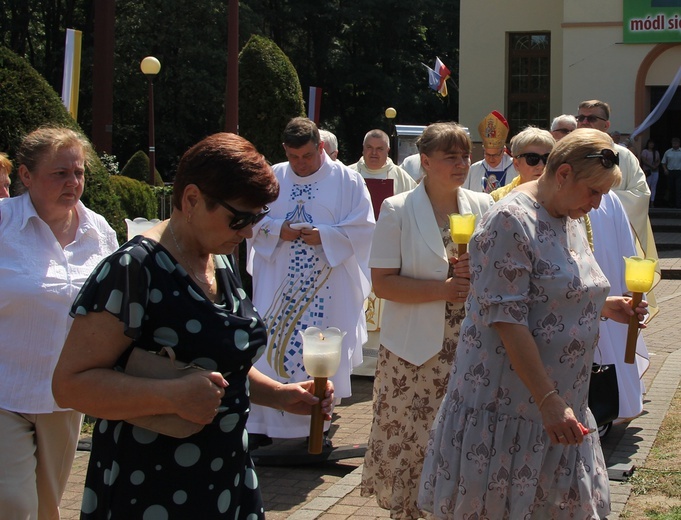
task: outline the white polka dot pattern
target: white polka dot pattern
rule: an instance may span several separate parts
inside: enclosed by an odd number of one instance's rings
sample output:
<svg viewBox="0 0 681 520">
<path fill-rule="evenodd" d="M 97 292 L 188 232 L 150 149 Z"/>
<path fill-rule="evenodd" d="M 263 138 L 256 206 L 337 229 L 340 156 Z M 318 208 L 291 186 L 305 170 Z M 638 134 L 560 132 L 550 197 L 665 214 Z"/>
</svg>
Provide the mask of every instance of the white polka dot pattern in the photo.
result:
<svg viewBox="0 0 681 520">
<path fill-rule="evenodd" d="M 219 515 L 242 520 L 263 520 L 265 516 L 257 478 L 248 451 L 248 436 L 245 426 L 249 405 L 247 394 L 247 372 L 265 347 L 267 331 L 241 286 L 227 257 L 216 256 L 216 278 L 224 296 L 222 301 L 215 304 L 206 298 L 201 290 L 160 244 L 142 237 L 136 237 L 100 265 L 77 298 L 72 310 L 78 314 L 107 311 L 123 322 L 125 331 L 134 343 L 151 350 L 172 346 L 179 361 L 196 363 L 208 369 L 223 373 L 229 384 L 216 419 L 197 434 L 185 439 L 174 439 L 121 421 L 99 420 L 96 426 L 81 510 L 83 519 L 138 518 L 145 520 L 162 520 L 174 518 L 214 518 Z"/>
</svg>

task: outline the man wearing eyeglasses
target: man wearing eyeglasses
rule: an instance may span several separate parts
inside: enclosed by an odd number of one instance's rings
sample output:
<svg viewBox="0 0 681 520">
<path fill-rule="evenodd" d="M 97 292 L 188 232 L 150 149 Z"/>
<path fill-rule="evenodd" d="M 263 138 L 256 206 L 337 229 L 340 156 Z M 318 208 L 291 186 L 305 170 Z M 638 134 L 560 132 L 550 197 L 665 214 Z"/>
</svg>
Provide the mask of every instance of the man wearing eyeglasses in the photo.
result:
<svg viewBox="0 0 681 520">
<path fill-rule="evenodd" d="M 473 191 L 490 193 L 500 187 L 508 185 L 517 177 L 518 173 L 513 165 L 513 158 L 506 151 L 506 140 L 509 130 L 509 126 L 505 118 L 498 111 L 493 111 L 484 118 L 479 124 L 478 129 L 482 142 L 484 154 L 483 159 L 471 165 L 465 182 L 462 187 Z"/>
<path fill-rule="evenodd" d="M 647 258 L 658 258 L 657 251 L 648 214 L 650 191 L 645 175 L 635 154 L 624 146 L 614 143 L 614 148 L 619 157 L 619 165 L 622 175 L 621 183 L 617 186 L 613 187 L 611 191 L 618 196 L 623 206 L 640 247 Z M 610 106 L 606 102 L 598 100 L 587 100 L 581 102 L 578 107 L 578 113 L 576 117 L 579 128 L 594 128 L 607 133 L 610 126 Z M 655 298 L 652 291 L 646 294 L 651 317 L 658 311 Z M 655 280 L 659 281 L 659 271 Z"/>
<path fill-rule="evenodd" d="M 622 180 L 619 186 L 613 187 L 610 193 L 604 194 L 599 207 L 589 213 L 595 256 L 600 267 L 611 282 L 611 294 L 623 294 L 626 290 L 622 283 L 624 272 L 622 257 L 637 254 L 636 239 L 647 257 L 658 258 L 647 211 L 650 191 L 637 158 L 628 148 L 615 143 L 613 147 L 618 154 L 619 167 L 622 173 Z M 649 355 L 643 338 L 640 334 L 636 343 L 637 360 L 635 364 L 627 364 L 622 361 L 621 348 L 626 336 L 626 327 L 604 321 L 600 324 L 599 355 L 598 362 L 605 364 L 615 363 L 617 370 L 617 378 L 620 397 L 618 422 L 628 420 L 642 413 L 644 387 L 640 378 L 647 368 Z M 601 100 L 588 100 L 579 104 L 577 118 L 578 128 L 594 128 L 607 133 L 610 126 L 610 106 Z M 646 296 L 651 315 L 656 312 L 656 300 L 651 290 Z M 611 423 L 599 427 L 599 435 L 604 436 L 611 427 Z M 625 226 L 628 220 L 630 229 Z"/>
<path fill-rule="evenodd" d="M 619 167 L 622 173 L 622 180 L 619 186 L 613 187 L 612 191 L 616 193 L 622 202 L 635 233 L 648 257 L 657 258 L 657 254 L 648 217 L 648 210 L 650 195 L 650 189 L 646 181 L 645 175 L 636 156 L 626 147 L 616 144 L 615 149 L 619 155 Z M 577 118 L 579 128 L 594 128 L 607 133 L 610 126 L 610 107 L 606 102 L 598 100 L 589 100 L 579 103 Z"/>
<path fill-rule="evenodd" d="M 301 331 L 311 326 L 321 328 L 336 327 L 346 333 L 343 340 L 340 367 L 333 378 L 336 398 L 351 396 L 350 377 L 352 369 L 362 363 L 362 345 L 368 340 L 363 305 L 370 289 L 369 256 L 375 222 L 370 197 L 360 174 L 327 156 L 316 125 L 308 118 L 296 117 L 288 123 L 283 134 L 283 145 L 288 161 L 274 165 L 273 170 L 280 184 L 279 198 L 271 204 L 269 214 L 253 227 L 253 237 L 248 240 L 248 271 L 253 275 L 253 302 L 267 325 L 269 336 L 265 350 L 254 366 L 263 373 L 282 383 L 297 382 L 310 379 L 303 365 Z M 259 434 L 262 444 L 269 443 L 266 437 L 287 438 L 303 438 L 309 435 L 310 417 L 292 414 L 253 404 L 247 426 L 249 434 Z"/>
<path fill-rule="evenodd" d="M 562 114 L 562 115 L 555 117 L 552 122 L 550 131 L 555 140 L 558 141 L 573 131 L 577 128 L 577 121 L 574 115 L 566 114 Z"/>
</svg>

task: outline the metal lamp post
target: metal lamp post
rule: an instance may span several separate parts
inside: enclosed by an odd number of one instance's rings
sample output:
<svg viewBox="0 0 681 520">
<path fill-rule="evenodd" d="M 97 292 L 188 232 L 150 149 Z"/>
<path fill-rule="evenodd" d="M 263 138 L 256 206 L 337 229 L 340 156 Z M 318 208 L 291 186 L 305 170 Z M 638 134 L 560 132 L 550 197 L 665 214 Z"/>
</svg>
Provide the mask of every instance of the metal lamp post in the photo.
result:
<svg viewBox="0 0 681 520">
<path fill-rule="evenodd" d="M 161 64 L 158 59 L 152 56 L 147 56 L 141 61 L 140 68 L 147 78 L 149 86 L 149 171 L 148 184 L 153 186 L 155 183 L 155 156 L 154 111 L 153 82 L 154 77 L 158 74 L 161 68 Z"/>
<path fill-rule="evenodd" d="M 396 129 L 394 121 L 397 114 L 396 109 L 392 107 L 388 107 L 385 111 L 384 115 L 390 122 L 390 132 L 389 136 L 390 140 L 390 151 L 391 159 L 397 164 L 398 152 L 398 145 L 397 140 Z"/>
</svg>

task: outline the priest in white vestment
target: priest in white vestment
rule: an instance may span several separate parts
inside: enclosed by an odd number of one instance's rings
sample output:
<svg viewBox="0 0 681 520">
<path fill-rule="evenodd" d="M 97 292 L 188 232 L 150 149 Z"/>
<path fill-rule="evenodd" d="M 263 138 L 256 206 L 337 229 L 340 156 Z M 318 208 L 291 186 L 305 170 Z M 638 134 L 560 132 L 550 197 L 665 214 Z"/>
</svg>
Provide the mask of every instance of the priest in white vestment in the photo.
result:
<svg viewBox="0 0 681 520">
<path fill-rule="evenodd" d="M 350 375 L 353 368 L 362 362 L 362 344 L 367 340 L 363 303 L 370 290 L 369 256 L 375 222 L 369 194 L 362 178 L 356 171 L 330 159 L 324 150 L 317 127 L 310 119 L 298 117 L 290 121 L 284 132 L 284 147 L 289 161 L 272 166 L 281 186 L 279 197 L 271 206 L 270 214 L 254 227 L 252 239 L 248 240 L 248 271 L 253 275 L 253 302 L 268 327 L 269 339 L 265 350 L 254 366 L 268 376 L 283 383 L 310 379 L 303 366 L 301 331 L 311 326 L 321 328 L 336 327 L 347 333 L 343 340 L 340 368 L 333 378 L 336 398 L 351 396 Z M 278 438 L 300 438 L 309 435 L 310 417 L 292 414 L 252 404 L 247 429 L 250 434 L 261 434 Z"/>
<path fill-rule="evenodd" d="M 385 198 L 414 189 L 418 185 L 410 174 L 394 163 L 389 156 L 390 148 L 390 140 L 388 135 L 380 129 L 373 129 L 366 133 L 363 142 L 363 154 L 358 162 L 349 166 L 354 170 L 358 171 L 367 182 L 367 187 L 371 195 L 375 218 L 378 219 L 378 211 Z M 375 295 L 372 290 L 365 303 L 367 327 L 369 334 L 379 334 L 383 301 Z M 391 183 L 390 190 L 381 189 L 381 184 L 372 184 L 373 180 L 383 181 L 387 180 Z"/>
<path fill-rule="evenodd" d="M 400 167 L 395 164 L 389 156 L 390 148 L 389 136 L 380 129 L 375 129 L 368 132 L 365 136 L 363 143 L 363 152 L 362 156 L 357 163 L 350 165 L 351 168 L 357 171 L 366 179 L 393 179 L 393 192 L 390 196 L 414 189 L 417 184 L 410 174 Z"/>
<path fill-rule="evenodd" d="M 630 293 L 625 283 L 623 258 L 637 255 L 634 237 L 623 204 L 613 190 L 602 197 L 599 207 L 589 212 L 593 238 L 594 255 L 601 269 L 610 282 L 610 295 L 616 296 Z M 636 359 L 634 364 L 625 363 L 624 359 L 628 325 L 609 320 L 600 322 L 598 347 L 594 356 L 594 362 L 602 364 L 615 364 L 619 391 L 619 416 L 616 422 L 631 420 L 643 412 L 643 396 L 645 389 L 642 378 L 649 365 L 649 354 L 642 334 L 638 335 L 636 347 Z"/>
<path fill-rule="evenodd" d="M 612 188 L 613 192 L 619 197 L 632 227 L 634 233 L 639 256 L 643 256 L 647 258 L 658 258 L 656 247 L 648 214 L 649 201 L 651 193 L 644 173 L 637 158 L 630 150 L 623 146 L 615 144 L 615 150 L 619 155 L 619 165 L 622 175 L 622 180 L 619 185 Z M 607 133 L 610 126 L 610 107 L 606 102 L 598 100 L 587 100 L 579 103 L 577 119 L 579 128 L 594 128 Z M 658 311 L 656 300 L 652 290 L 646 295 L 649 306 L 650 317 L 654 316 Z M 655 280 L 655 285 L 660 279 L 659 266 Z"/>
</svg>

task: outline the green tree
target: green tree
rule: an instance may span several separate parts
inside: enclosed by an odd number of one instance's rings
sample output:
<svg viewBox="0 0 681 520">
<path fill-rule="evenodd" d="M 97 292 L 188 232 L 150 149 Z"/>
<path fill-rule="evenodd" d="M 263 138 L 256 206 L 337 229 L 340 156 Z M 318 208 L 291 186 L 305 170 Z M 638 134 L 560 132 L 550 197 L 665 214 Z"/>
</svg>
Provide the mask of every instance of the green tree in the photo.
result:
<svg viewBox="0 0 681 520">
<path fill-rule="evenodd" d="M 254 11 L 262 13 L 261 30 L 273 39 L 296 67 L 304 93 L 311 86 L 322 87 L 321 127 L 334 131 L 339 138 L 341 154 L 345 162 L 352 162 L 361 156 L 362 137 L 371 128 L 391 129 L 384 115 L 385 108 L 392 106 L 399 112 L 395 122 L 403 124 L 425 124 L 441 120 L 456 120 L 458 116 L 458 94 L 454 86 L 458 81 L 456 74 L 458 68 L 459 0 L 444 2 L 433 0 L 331 0 L 322 4 L 305 0 L 249 0 L 249 4 Z M 421 62 L 432 67 L 436 55 L 452 70 L 453 80 L 450 84 L 450 96 L 444 99 L 428 88 L 427 73 Z"/>
<path fill-rule="evenodd" d="M 284 128 L 291 118 L 304 115 L 304 105 L 301 88 L 295 68 L 283 52 L 271 40 L 258 36 L 252 36 L 240 54 L 239 109 L 240 133 L 243 137 L 251 141 L 265 157 L 273 163 L 284 161 L 285 157 L 281 143 L 281 135 Z"/>
<path fill-rule="evenodd" d="M 81 0 L 0 0 L 0 44 L 12 49 L 17 54 L 28 59 L 31 64 L 36 68 L 57 91 L 61 92 L 66 28 L 81 29 L 85 26 L 88 15 L 89 2 Z"/>
<path fill-rule="evenodd" d="M 157 218 L 158 206 L 156 195 L 148 184 L 122 175 L 119 175 L 110 177 L 113 188 L 118 195 L 126 218 L 131 219 L 138 217 L 149 219 Z"/>
<path fill-rule="evenodd" d="M 64 126 L 83 133 L 78 125 L 70 116 L 54 91 L 41 76 L 23 59 L 17 56 L 6 47 L 0 46 L 0 91 L 2 95 L 0 106 L 0 149 L 6 152 L 11 158 L 15 156 L 17 148 L 23 136 L 43 125 Z M 93 157 L 93 162 L 86 172 L 86 182 L 82 200 L 85 205 L 105 217 L 121 238 L 126 236 L 122 212 L 118 199 L 111 186 L 108 172 L 97 157 Z"/>
<path fill-rule="evenodd" d="M 149 175 L 149 158 L 145 152 L 140 150 L 135 153 L 128 161 L 119 174 L 142 182 L 147 183 Z M 164 183 L 157 169 L 155 171 L 154 186 L 163 186 Z"/>
<path fill-rule="evenodd" d="M 362 136 L 369 128 L 391 129 L 383 115 L 386 106 L 397 108 L 397 124 L 424 124 L 440 120 L 458 119 L 457 75 L 460 1 L 418 0 L 332 0 L 322 3 L 309 0 L 240 0 L 240 40 L 243 44 L 256 34 L 271 39 L 290 60 L 298 75 L 305 99 L 310 85 L 323 88 L 320 127 L 334 131 L 339 138 L 342 158 L 347 162 L 360 156 Z M 181 0 L 116 0 L 116 23 L 113 152 L 124 162 L 147 144 L 147 81 L 138 68 L 142 57 L 154 54 L 163 64 L 155 83 L 157 167 L 166 180 L 171 178 L 182 152 L 201 138 L 224 128 L 224 99 L 227 57 L 227 1 L 216 0 L 188 3 Z M 83 56 L 79 121 L 85 129 L 91 128 L 91 99 L 93 18 L 97 3 L 90 0 L 0 0 L 0 41 L 28 59 L 59 93 L 61 89 L 61 69 L 65 26 L 83 30 Z M 453 71 L 449 97 L 443 99 L 428 88 L 427 73 L 420 63 L 431 65 L 437 55 Z M 239 115 L 242 129 L 252 123 L 243 113 Z M 272 125 L 269 117 L 258 132 L 269 132 Z M 242 66 L 240 71 L 242 92 L 244 79 L 251 73 Z"/>
<path fill-rule="evenodd" d="M 142 2 L 131 0 L 117 0 L 116 7 L 114 134 L 115 153 L 125 161 L 140 149 L 146 149 L 148 142 L 148 82 L 140 70 L 140 62 L 145 56 L 154 55 L 161 63 L 161 69 L 154 81 L 156 166 L 165 180 L 171 178 L 182 154 L 191 146 L 207 135 L 223 130 L 224 99 L 227 57 L 227 2 L 223 0 L 203 0 L 199 2 L 187 2 L 183 0 L 149 0 Z"/>
</svg>

